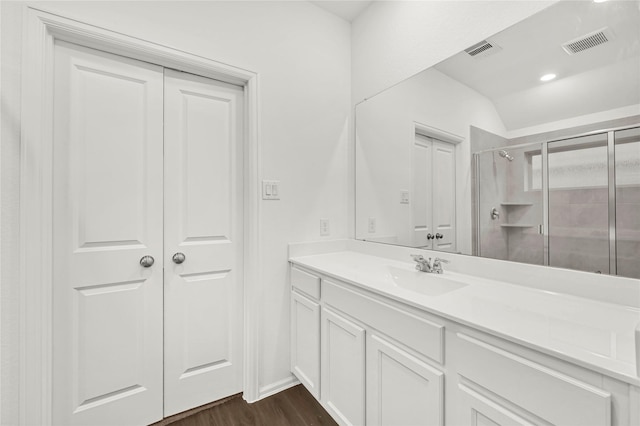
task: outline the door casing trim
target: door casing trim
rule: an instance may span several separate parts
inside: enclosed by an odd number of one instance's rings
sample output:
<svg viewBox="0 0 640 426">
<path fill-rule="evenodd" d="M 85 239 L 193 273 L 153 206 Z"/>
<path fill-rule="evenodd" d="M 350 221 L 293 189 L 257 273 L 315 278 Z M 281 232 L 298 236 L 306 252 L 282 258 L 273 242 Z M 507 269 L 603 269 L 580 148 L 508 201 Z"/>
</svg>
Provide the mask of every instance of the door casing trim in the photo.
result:
<svg viewBox="0 0 640 426">
<path fill-rule="evenodd" d="M 53 160 L 52 142 L 53 110 L 53 50 L 56 39 L 242 86 L 245 94 L 244 185 L 243 304 L 244 315 L 243 338 L 243 378 L 244 398 L 251 403 L 259 398 L 259 340 L 260 300 L 258 280 L 260 276 L 260 197 L 259 178 L 260 174 L 259 111 L 259 77 L 256 73 L 152 42 L 94 26 L 26 5 L 23 17 L 22 75 L 21 96 L 20 231 L 20 424 L 52 424 L 52 270 L 53 264 L 52 211 L 53 189 L 52 182 Z"/>
</svg>

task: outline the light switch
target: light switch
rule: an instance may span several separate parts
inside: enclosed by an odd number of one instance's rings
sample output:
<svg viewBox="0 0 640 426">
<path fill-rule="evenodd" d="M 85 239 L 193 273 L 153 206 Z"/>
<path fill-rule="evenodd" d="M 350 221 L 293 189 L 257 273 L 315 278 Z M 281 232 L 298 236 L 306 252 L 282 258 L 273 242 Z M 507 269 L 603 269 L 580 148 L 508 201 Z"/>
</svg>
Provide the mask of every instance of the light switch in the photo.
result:
<svg viewBox="0 0 640 426">
<path fill-rule="evenodd" d="M 271 180 L 262 180 L 262 200 L 280 200 L 279 193 L 279 181 Z"/>
</svg>

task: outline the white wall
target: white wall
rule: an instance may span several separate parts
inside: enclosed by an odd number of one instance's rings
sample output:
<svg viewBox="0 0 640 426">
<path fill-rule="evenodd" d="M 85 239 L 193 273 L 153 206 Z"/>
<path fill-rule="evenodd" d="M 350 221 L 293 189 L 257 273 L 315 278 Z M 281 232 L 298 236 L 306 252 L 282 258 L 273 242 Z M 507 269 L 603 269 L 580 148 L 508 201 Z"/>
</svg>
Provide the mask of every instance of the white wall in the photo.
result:
<svg viewBox="0 0 640 426">
<path fill-rule="evenodd" d="M 20 8 L 13 4 L 0 2 L 1 14 L 1 73 L 0 88 L 1 92 L 0 105 L 1 118 L 0 127 L 0 250 L 2 254 L 0 258 L 0 424 L 17 424 L 18 408 L 19 325 L 18 249 L 18 188 L 20 147 L 18 142 L 20 117 L 19 84 L 20 45 L 21 41 L 20 24 Z"/>
<path fill-rule="evenodd" d="M 261 293 L 255 297 L 261 301 L 261 361 L 259 382 L 263 392 L 268 392 L 275 383 L 289 381 L 289 298 L 287 270 L 287 242 L 319 240 L 319 218 L 330 218 L 331 238 L 345 238 L 347 233 L 347 152 L 350 123 L 350 28 L 348 23 L 306 2 L 163 2 L 43 2 L 37 5 L 45 10 L 253 71 L 259 74 L 261 169 L 263 178 L 281 180 L 281 200 L 261 202 Z M 2 1 L 2 179 L 2 276 L 0 298 L 2 302 L 2 395 L 0 424 L 17 424 L 18 319 L 17 256 L 19 149 L 20 22 L 24 5 Z"/>
<path fill-rule="evenodd" d="M 543 0 L 499 1 L 395 1 L 375 1 L 352 24 L 352 99 L 355 104 L 397 83 L 522 20 L 556 2 Z"/>
</svg>

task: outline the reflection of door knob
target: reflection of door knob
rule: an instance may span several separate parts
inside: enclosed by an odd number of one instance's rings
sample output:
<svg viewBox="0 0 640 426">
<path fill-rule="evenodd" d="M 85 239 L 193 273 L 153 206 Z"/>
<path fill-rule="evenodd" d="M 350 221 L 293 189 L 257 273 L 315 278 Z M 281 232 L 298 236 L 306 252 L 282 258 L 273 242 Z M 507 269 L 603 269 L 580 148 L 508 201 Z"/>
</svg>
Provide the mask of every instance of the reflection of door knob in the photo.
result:
<svg viewBox="0 0 640 426">
<path fill-rule="evenodd" d="M 443 235 L 439 233 L 436 233 L 435 237 L 436 239 L 440 239 L 443 238 Z"/>
<path fill-rule="evenodd" d="M 434 236 L 430 233 L 427 234 L 427 239 L 430 240 L 434 238 Z"/>
<path fill-rule="evenodd" d="M 154 263 L 154 259 L 153 257 L 149 255 L 144 255 L 140 260 L 140 265 L 146 268 L 151 267 Z"/>
<path fill-rule="evenodd" d="M 172 258 L 173 262 L 177 264 L 180 264 L 184 262 L 186 258 L 184 254 L 180 252 L 178 252 L 174 254 Z"/>
</svg>

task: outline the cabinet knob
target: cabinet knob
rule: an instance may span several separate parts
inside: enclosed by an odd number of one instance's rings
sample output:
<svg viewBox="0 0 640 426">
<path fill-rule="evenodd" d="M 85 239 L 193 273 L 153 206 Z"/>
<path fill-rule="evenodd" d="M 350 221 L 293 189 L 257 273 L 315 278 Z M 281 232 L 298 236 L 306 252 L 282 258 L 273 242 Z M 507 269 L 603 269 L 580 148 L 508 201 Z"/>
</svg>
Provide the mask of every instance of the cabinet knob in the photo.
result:
<svg viewBox="0 0 640 426">
<path fill-rule="evenodd" d="M 443 235 L 439 233 L 436 233 L 435 238 L 438 239 L 442 239 L 443 237 Z"/>
<path fill-rule="evenodd" d="M 427 234 L 427 239 L 430 240 L 434 238 L 434 236 L 430 233 Z"/>
</svg>

